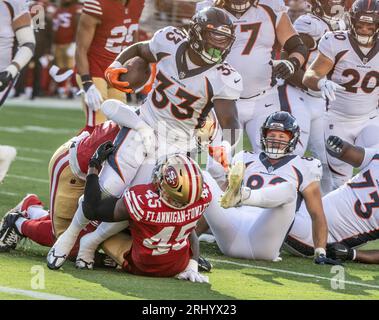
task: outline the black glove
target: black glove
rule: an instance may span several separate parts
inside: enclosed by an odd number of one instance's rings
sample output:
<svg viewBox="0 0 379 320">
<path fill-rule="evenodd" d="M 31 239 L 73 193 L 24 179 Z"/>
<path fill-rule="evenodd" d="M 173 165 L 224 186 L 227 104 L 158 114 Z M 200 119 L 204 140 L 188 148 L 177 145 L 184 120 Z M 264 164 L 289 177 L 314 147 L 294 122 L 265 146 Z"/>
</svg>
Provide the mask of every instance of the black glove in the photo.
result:
<svg viewBox="0 0 379 320">
<path fill-rule="evenodd" d="M 115 149 L 114 145 L 111 141 L 107 141 L 100 145 L 92 157 L 89 162 L 89 166 L 91 167 L 95 167 L 96 169 L 100 171 L 101 167 L 101 165 Z"/>
<path fill-rule="evenodd" d="M 329 154 L 334 157 L 339 158 L 342 154 L 343 153 L 344 141 L 340 138 L 336 136 L 329 136 L 326 142 L 326 149 Z"/>
<path fill-rule="evenodd" d="M 327 254 L 330 258 L 342 261 L 353 260 L 355 254 L 355 250 L 341 243 L 333 243 L 327 247 Z"/>
<path fill-rule="evenodd" d="M 297 59 L 292 57 L 287 60 L 281 60 L 277 61 L 273 69 L 273 72 L 274 76 L 280 79 L 287 79 L 293 75 L 298 69 L 300 66 L 300 64 Z"/>
<path fill-rule="evenodd" d="M 210 272 L 212 268 L 213 267 L 211 263 L 204 258 L 200 256 L 198 259 L 198 270 L 204 272 Z"/>
<path fill-rule="evenodd" d="M 0 72 L 0 92 L 7 88 L 7 87 L 12 80 L 12 76 L 10 72 L 6 71 L 2 71 L 4 72 Z"/>
<path fill-rule="evenodd" d="M 314 262 L 315 264 L 324 265 L 341 265 L 343 264 L 339 261 L 326 257 L 326 255 L 324 254 L 320 254 L 319 256 L 315 257 Z"/>
</svg>

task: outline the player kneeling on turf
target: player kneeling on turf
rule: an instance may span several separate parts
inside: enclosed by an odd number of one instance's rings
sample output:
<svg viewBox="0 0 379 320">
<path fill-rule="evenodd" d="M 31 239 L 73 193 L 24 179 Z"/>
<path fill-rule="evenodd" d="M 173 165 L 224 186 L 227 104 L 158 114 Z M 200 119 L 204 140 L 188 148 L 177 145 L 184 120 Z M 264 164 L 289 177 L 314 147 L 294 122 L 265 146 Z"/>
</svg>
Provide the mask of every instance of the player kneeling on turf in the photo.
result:
<svg viewBox="0 0 379 320">
<path fill-rule="evenodd" d="M 101 198 L 101 194 L 98 175 L 102 163 L 112 152 L 114 148 L 111 142 L 106 142 L 99 147 L 89 164 L 83 203 L 83 214 L 87 219 L 109 222 L 115 222 L 129 220 L 132 237 L 129 241 L 129 246 L 127 251 L 123 253 L 123 261 L 122 266 L 125 271 L 138 275 L 165 277 L 175 276 L 179 279 L 188 280 L 195 282 L 208 282 L 208 277 L 201 275 L 198 270 L 199 247 L 194 229 L 196 225 L 212 198 L 209 188 L 203 181 L 201 170 L 197 164 L 190 158 L 180 154 L 171 155 L 159 162 L 154 169 L 152 183 L 134 186 L 125 192 L 121 199 L 115 197 Z M 57 269 L 64 264 L 65 257 L 55 256 L 55 248 L 61 241 L 65 241 L 71 231 L 69 227 L 50 251 L 47 258 L 49 268 Z"/>
</svg>

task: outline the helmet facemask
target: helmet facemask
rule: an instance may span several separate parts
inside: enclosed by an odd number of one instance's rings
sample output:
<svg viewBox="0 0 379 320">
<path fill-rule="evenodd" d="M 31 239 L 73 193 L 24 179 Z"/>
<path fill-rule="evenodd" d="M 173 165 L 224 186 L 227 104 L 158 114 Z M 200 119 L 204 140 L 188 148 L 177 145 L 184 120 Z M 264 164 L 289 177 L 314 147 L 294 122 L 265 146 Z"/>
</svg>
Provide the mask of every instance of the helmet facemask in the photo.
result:
<svg viewBox="0 0 379 320">
<path fill-rule="evenodd" d="M 212 64 L 221 63 L 226 57 L 230 51 L 235 39 L 234 31 L 230 26 L 224 25 L 217 27 L 211 26 L 213 25 L 208 25 L 203 29 L 199 23 L 195 23 L 191 26 L 191 30 L 190 36 L 194 38 L 193 42 L 190 39 L 190 45 L 193 50 L 208 64 Z"/>
<path fill-rule="evenodd" d="M 379 32 L 379 21 L 374 18 L 376 18 L 374 14 L 364 13 L 363 13 L 358 16 L 359 17 L 350 15 L 350 32 L 360 45 L 365 46 L 372 46 L 378 38 Z M 364 35 L 359 33 L 359 24 L 369 24 L 373 26 L 373 30 L 371 34 L 368 34 Z"/>
<path fill-rule="evenodd" d="M 225 7 L 231 11 L 238 14 L 242 14 L 248 10 L 254 2 L 254 5 L 256 5 L 255 3 L 259 1 L 243 0 L 226 0 L 225 3 Z"/>
<path fill-rule="evenodd" d="M 274 129 L 265 129 L 264 128 L 263 133 L 262 143 L 264 147 L 264 150 L 268 157 L 272 159 L 279 159 L 292 152 L 294 150 L 290 147 L 294 142 L 294 137 L 292 133 L 288 131 L 282 131 L 284 132 L 290 136 L 290 138 L 288 142 L 272 138 L 267 137 L 268 130 L 269 131 Z"/>
</svg>

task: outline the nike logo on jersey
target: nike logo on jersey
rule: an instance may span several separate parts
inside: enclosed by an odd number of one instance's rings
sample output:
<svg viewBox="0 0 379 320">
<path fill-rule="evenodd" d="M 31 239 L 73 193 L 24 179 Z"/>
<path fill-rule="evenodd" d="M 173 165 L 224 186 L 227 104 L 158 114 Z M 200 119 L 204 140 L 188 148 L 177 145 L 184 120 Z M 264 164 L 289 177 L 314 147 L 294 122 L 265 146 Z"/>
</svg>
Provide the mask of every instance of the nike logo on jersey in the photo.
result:
<svg viewBox="0 0 379 320">
<path fill-rule="evenodd" d="M 241 81 L 241 77 L 240 79 L 236 80 L 238 79 L 234 79 L 234 83 L 237 83 Z"/>
<path fill-rule="evenodd" d="M 266 108 L 272 106 L 274 104 L 265 104 L 265 106 Z"/>
<path fill-rule="evenodd" d="M 313 23 L 309 22 L 303 21 L 307 24 L 310 25 Z"/>
<path fill-rule="evenodd" d="M 319 163 L 318 168 L 322 167 L 322 164 L 320 164 Z"/>
</svg>

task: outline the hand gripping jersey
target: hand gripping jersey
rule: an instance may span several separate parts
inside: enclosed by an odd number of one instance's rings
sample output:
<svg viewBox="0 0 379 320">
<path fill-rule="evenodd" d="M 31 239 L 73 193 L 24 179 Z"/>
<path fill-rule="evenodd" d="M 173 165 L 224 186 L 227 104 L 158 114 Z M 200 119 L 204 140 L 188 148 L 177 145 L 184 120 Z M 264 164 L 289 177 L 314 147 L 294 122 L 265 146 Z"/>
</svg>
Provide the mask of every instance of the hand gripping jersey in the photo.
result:
<svg viewBox="0 0 379 320">
<path fill-rule="evenodd" d="M 54 39 L 54 43 L 62 45 L 65 44 L 69 44 L 76 41 L 75 40 L 76 25 L 75 21 L 76 17 L 81 11 L 81 6 L 77 4 L 72 4 L 68 7 L 62 7 L 58 8 L 54 15 L 53 20 Z"/>
<path fill-rule="evenodd" d="M 153 184 L 146 184 L 132 187 L 124 193 L 123 200 L 132 220 L 130 226 L 133 241 L 131 250 L 125 256 L 125 262 L 123 266 L 128 272 L 141 275 L 160 276 L 170 277 L 184 271 L 191 257 L 191 251 L 188 237 L 212 199 L 212 195 L 208 186 L 204 183 L 203 194 L 199 201 L 183 209 L 174 209 L 168 206 L 162 201 Z"/>
<path fill-rule="evenodd" d="M 234 161 L 241 160 L 243 161 L 246 167 L 243 184 L 251 189 L 255 190 L 278 184 L 286 181 L 295 186 L 298 191 L 297 206 L 296 210 L 300 207 L 303 198 L 302 198 L 301 194 L 313 181 L 320 181 L 322 174 L 322 166 L 319 160 L 314 158 L 302 157 L 295 155 L 288 155 L 282 158 L 275 165 L 271 165 L 266 155 L 262 152 L 258 154 L 244 151 L 235 156 Z"/>
<path fill-rule="evenodd" d="M 69 151 L 70 155 L 70 166 L 73 173 L 80 179 L 85 180 L 87 175 L 88 165 L 89 161 L 99 146 L 103 143 L 107 141 L 113 141 L 119 132 L 121 128 L 115 122 L 107 121 L 94 127 L 94 129 L 91 134 L 84 132 L 78 137 L 73 139 L 73 143 Z"/>
<path fill-rule="evenodd" d="M 11 61 L 13 56 L 12 52 L 14 44 L 15 34 L 12 27 L 12 22 L 14 21 L 22 15 L 29 12 L 26 0 L 0 0 L 0 19 L 1 23 L 0 32 L 0 72 L 7 68 Z"/>
<path fill-rule="evenodd" d="M 334 113 L 343 117 L 356 118 L 368 116 L 375 111 L 378 106 L 379 84 L 379 41 L 376 41 L 376 45 L 365 55 L 361 50 L 354 38 L 349 35 L 347 31 L 342 31 L 338 32 L 327 32 L 320 41 L 318 49 L 324 55 L 334 62 L 334 66 L 327 78 L 345 87 L 346 91 L 337 91 L 335 101 L 329 103 L 329 109 Z"/>
<path fill-rule="evenodd" d="M 226 60 L 242 75 L 244 87 L 240 97 L 248 98 L 258 94 L 274 85 L 275 81 L 272 76 L 272 62 L 276 40 L 276 28 L 282 16 L 286 9 L 282 1 L 267 0 L 259 3 L 257 7 L 251 6 L 239 19 L 228 12 L 227 13 L 232 20 L 236 28 L 235 31 L 236 38 L 231 51 Z"/>
<path fill-rule="evenodd" d="M 84 0 L 83 13 L 91 15 L 100 20 L 100 24 L 96 27 L 96 31 L 92 42 L 88 52 L 88 58 L 90 66 L 90 70 L 91 76 L 104 78 L 104 71 L 114 60 L 119 53 L 133 42 L 133 34 L 138 31 L 138 24 L 144 5 L 144 0 L 140 0 L 128 1 L 128 5 L 124 6 L 121 1 L 111 0 Z"/>
<path fill-rule="evenodd" d="M 242 87 L 242 80 L 239 74 L 226 63 L 210 65 L 203 67 L 192 65 L 186 52 L 189 47 L 186 35 L 179 29 L 172 27 L 167 27 L 157 31 L 149 43 L 151 52 L 157 60 L 155 81 L 146 101 L 141 107 L 141 117 L 161 135 L 162 127 L 169 133 L 168 138 L 172 137 L 179 141 L 189 141 L 193 134 L 194 129 L 200 125 L 212 108 L 214 99 L 238 100 Z"/>
<path fill-rule="evenodd" d="M 351 247 L 355 247 L 379 238 L 379 154 L 379 150 L 371 149 L 365 149 L 365 158 L 360 168 L 360 172 L 344 185 L 323 197 L 323 204 L 329 230 L 328 243 L 343 241 L 347 245 Z M 296 216 L 294 224 L 289 235 L 299 242 L 308 246 L 313 247 L 311 219 L 306 209 L 303 206 Z"/>
</svg>

